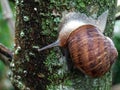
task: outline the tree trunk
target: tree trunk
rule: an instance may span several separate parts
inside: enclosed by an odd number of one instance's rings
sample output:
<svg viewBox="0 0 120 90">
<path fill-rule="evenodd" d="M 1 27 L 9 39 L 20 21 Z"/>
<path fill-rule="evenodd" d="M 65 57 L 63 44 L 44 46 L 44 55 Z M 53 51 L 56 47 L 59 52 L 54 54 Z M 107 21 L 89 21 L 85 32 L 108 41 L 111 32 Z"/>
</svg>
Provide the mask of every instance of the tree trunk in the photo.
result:
<svg viewBox="0 0 120 90">
<path fill-rule="evenodd" d="M 110 37 L 112 36 L 113 26 L 116 4 L 116 0 L 70 0 L 60 0 L 62 1 L 56 0 L 17 0 L 16 3 L 16 21 L 15 42 L 15 50 L 14 59 L 11 64 L 11 67 L 13 71 L 13 76 L 12 81 L 16 87 L 17 87 L 21 90 L 88 90 L 110 90 L 112 80 L 111 71 L 106 74 L 102 77 L 98 78 L 91 78 L 85 75 L 80 72 L 75 70 L 71 73 L 67 68 L 67 66 L 66 61 L 58 48 L 51 49 L 40 52 L 37 51 L 37 48 L 47 45 L 52 42 L 54 42 L 57 38 L 58 33 L 57 29 L 63 12 L 66 11 L 78 11 L 84 13 L 85 13 L 89 16 L 93 16 L 94 17 L 98 16 L 102 13 L 108 9 L 109 10 L 109 14 L 107 26 L 104 34 Z"/>
</svg>

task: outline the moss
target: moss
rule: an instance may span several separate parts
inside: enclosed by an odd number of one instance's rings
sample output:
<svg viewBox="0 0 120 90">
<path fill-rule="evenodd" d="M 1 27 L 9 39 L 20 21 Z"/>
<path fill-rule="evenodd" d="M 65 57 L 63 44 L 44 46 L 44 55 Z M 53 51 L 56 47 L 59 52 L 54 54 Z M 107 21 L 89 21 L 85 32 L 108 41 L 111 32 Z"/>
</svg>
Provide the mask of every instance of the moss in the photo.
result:
<svg viewBox="0 0 120 90">
<path fill-rule="evenodd" d="M 110 87 L 111 83 L 111 76 L 109 72 L 104 76 L 103 77 L 94 79 L 87 76 L 81 73 L 77 70 L 73 68 L 73 71 L 68 70 L 66 62 L 67 62 L 60 52 L 58 48 L 50 51 L 47 50 L 42 52 L 37 52 L 36 49 L 43 45 L 43 46 L 48 44 L 56 40 L 58 33 L 58 27 L 64 11 L 69 11 L 67 12 L 74 11 L 79 11 L 79 12 L 87 14 L 88 16 L 92 16 L 92 14 L 95 18 L 108 9 L 110 10 L 109 15 L 107 26 L 105 33 L 107 36 L 111 36 L 112 34 L 113 23 L 111 23 L 113 19 L 114 12 L 113 7 L 115 7 L 115 0 L 109 1 L 111 0 L 101 0 L 103 1 L 95 0 L 78 0 L 74 1 L 66 0 L 51 0 L 47 1 L 43 0 L 18 0 L 17 5 L 18 6 L 17 10 L 17 14 L 19 14 L 16 21 L 18 21 L 16 24 L 16 36 L 15 40 L 16 44 L 15 49 L 15 60 L 14 62 L 16 69 L 14 67 L 14 71 L 16 75 L 20 75 L 22 79 L 21 82 L 17 82 L 17 85 L 22 88 L 25 87 L 26 90 L 27 86 L 31 87 L 34 90 L 40 90 L 38 89 L 45 90 L 46 88 L 49 90 L 64 90 L 62 89 L 69 90 L 73 90 L 73 89 L 77 90 L 82 89 L 80 90 L 85 90 L 89 89 L 93 90 L 97 89 L 98 90 L 109 90 L 108 88 Z M 19 50 L 18 46 L 21 46 L 21 50 Z M 20 61 L 20 63 L 18 62 L 16 61 Z M 19 71 L 16 70 L 18 69 Z"/>
<path fill-rule="evenodd" d="M 58 25 L 60 22 L 62 16 L 62 12 L 66 10 L 67 11 L 79 11 L 79 12 L 87 14 L 89 16 L 93 16 L 91 17 L 97 18 L 102 13 L 108 9 L 109 11 L 109 13 L 116 13 L 111 11 L 115 11 L 110 9 L 113 9 L 109 7 L 115 7 L 115 0 L 112 0 L 112 4 L 110 0 L 101 0 L 103 1 L 96 0 L 90 1 L 92 0 L 83 0 L 71 1 L 67 0 L 63 1 L 56 0 L 58 1 L 52 0 L 50 0 L 49 5 L 51 5 L 47 8 L 47 11 L 41 13 L 42 17 L 43 15 L 42 22 L 42 30 L 43 28 L 42 34 L 51 38 L 51 40 L 52 42 L 55 36 L 56 38 L 58 34 L 55 33 L 58 33 L 57 28 L 58 30 Z M 69 89 L 72 85 L 74 88 L 74 89 L 78 90 L 78 88 L 81 88 L 82 90 L 86 90 L 90 88 L 93 90 L 109 90 L 110 88 L 111 82 L 110 77 L 111 79 L 111 74 L 110 76 L 109 72 L 103 77 L 94 79 L 87 76 L 80 76 L 82 75 L 75 72 L 72 77 L 69 73 L 63 73 L 63 75 L 59 75 L 58 72 L 61 68 L 61 70 L 65 68 L 62 68 L 63 64 L 59 64 L 58 59 L 56 56 L 56 53 L 52 51 L 47 57 L 46 61 L 45 62 L 46 67 L 47 67 L 50 72 L 48 79 L 49 79 L 52 84 L 46 87 L 48 87 L 54 90 L 60 86 L 58 85 L 62 83 L 63 87 L 68 83 Z M 114 23 L 111 23 L 111 20 L 114 20 L 114 16 L 112 16 L 112 19 L 109 15 L 107 26 L 104 34 L 108 36 L 112 36 L 113 26 Z M 65 79 L 65 78 L 67 75 L 69 79 Z M 45 18 L 43 17 L 47 17 L 47 19 Z M 70 78 L 75 77 L 72 79 Z M 108 83 L 109 81 L 109 85 Z M 53 87 L 54 85 L 55 87 Z M 109 28 L 111 29 L 108 29 Z M 76 73 L 76 76 L 75 75 Z"/>
<path fill-rule="evenodd" d="M 47 57 L 46 61 L 44 63 L 47 68 L 48 68 L 49 72 L 48 78 L 47 79 L 52 83 L 46 87 L 48 87 L 48 90 L 54 90 L 54 87 L 52 86 L 57 86 L 55 87 L 59 89 L 59 86 L 62 82 L 63 85 L 67 87 L 68 86 L 73 85 L 70 83 L 72 83 L 70 79 L 69 81 L 68 72 L 69 74 L 65 59 L 63 58 L 61 58 L 61 60 L 59 55 L 55 55 L 57 54 L 53 51 L 50 51 L 50 53 Z"/>
<path fill-rule="evenodd" d="M 15 54 L 18 54 L 20 52 L 21 48 L 19 45 L 15 51 Z"/>
<path fill-rule="evenodd" d="M 82 13 L 86 13 L 89 17 L 91 14 L 91 16 L 95 14 L 96 17 L 100 15 L 103 12 L 107 10 L 105 9 L 109 9 L 111 14 L 111 11 L 115 11 L 110 9 L 112 8 L 109 8 L 110 6 L 115 7 L 114 4 L 115 3 L 117 3 L 113 0 L 112 0 L 112 4 L 110 1 L 106 0 L 100 1 L 100 2 L 97 0 L 93 1 L 89 0 L 83 1 L 85 0 L 79 0 L 72 2 L 74 1 L 64 0 L 66 1 L 62 1 L 56 0 L 58 1 L 50 0 L 49 4 L 48 2 L 49 6 L 50 7 L 46 7 L 47 11 L 45 9 L 45 12 L 42 11 L 40 14 L 43 18 L 42 19 L 42 31 L 43 29 L 42 34 L 48 36 L 55 38 L 53 37 L 58 37 L 55 35 L 59 35 L 57 34 L 58 30 L 58 25 L 60 22 L 60 20 L 62 16 L 62 12 L 66 10 L 69 11 L 78 11 Z M 110 24 L 111 28 L 110 30 L 107 34 L 107 36 L 111 36 L 113 29 L 113 25 L 111 22 L 111 26 Z M 112 18 L 111 18 L 112 21 L 114 19 Z M 110 18 L 109 17 L 108 22 L 110 19 Z M 42 2 L 45 3 L 47 2 Z M 107 6 L 106 4 L 107 2 Z M 59 8 L 60 7 L 62 8 Z M 45 17 L 47 18 L 44 18 Z"/>
<path fill-rule="evenodd" d="M 37 49 L 39 49 L 39 46 L 32 46 L 32 48 Z"/>
<path fill-rule="evenodd" d="M 23 20 L 26 22 L 29 21 L 29 16 L 23 16 Z"/>
<path fill-rule="evenodd" d="M 30 57 L 31 56 L 34 56 L 35 58 L 35 53 L 31 52 L 29 52 Z"/>
<path fill-rule="evenodd" d="M 28 63 L 30 60 L 30 58 L 28 54 L 26 52 L 25 55 L 25 59 Z"/>
<path fill-rule="evenodd" d="M 22 31 L 21 30 L 20 36 L 21 38 L 25 36 L 25 33 Z"/>
</svg>

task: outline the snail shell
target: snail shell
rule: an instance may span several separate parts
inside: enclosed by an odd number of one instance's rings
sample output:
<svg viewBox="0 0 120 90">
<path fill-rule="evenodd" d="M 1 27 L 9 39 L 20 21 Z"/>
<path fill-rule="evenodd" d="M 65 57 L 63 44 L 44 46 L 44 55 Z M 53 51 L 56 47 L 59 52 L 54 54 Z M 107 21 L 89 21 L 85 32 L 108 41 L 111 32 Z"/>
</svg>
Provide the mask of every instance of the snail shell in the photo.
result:
<svg viewBox="0 0 120 90">
<path fill-rule="evenodd" d="M 37 50 L 40 51 L 56 46 L 64 47 L 68 47 L 70 55 L 75 67 L 76 67 L 84 73 L 92 77 L 99 77 L 106 73 L 110 68 L 115 60 L 118 54 L 116 48 L 115 48 L 113 43 L 112 40 L 106 37 L 102 34 L 104 31 L 106 24 L 108 13 L 108 11 L 106 11 L 100 16 L 99 16 L 97 20 L 94 19 L 90 17 L 88 17 L 84 14 L 82 14 L 74 12 L 69 13 L 64 17 L 63 17 L 61 22 L 59 26 L 59 35 L 57 41 L 51 44 L 40 49 Z"/>
<path fill-rule="evenodd" d="M 113 44 L 112 42 L 111 44 L 111 41 L 101 34 L 99 33 L 99 29 L 94 26 L 90 25 L 85 25 L 83 26 L 82 26 L 78 28 L 73 32 L 71 34 L 68 40 L 67 39 L 68 43 L 69 53 L 70 53 L 73 63 L 74 61 L 74 66 L 81 70 L 84 73 L 92 77 L 99 77 L 106 73 L 108 71 L 115 60 L 117 56 L 117 51 Z"/>
</svg>

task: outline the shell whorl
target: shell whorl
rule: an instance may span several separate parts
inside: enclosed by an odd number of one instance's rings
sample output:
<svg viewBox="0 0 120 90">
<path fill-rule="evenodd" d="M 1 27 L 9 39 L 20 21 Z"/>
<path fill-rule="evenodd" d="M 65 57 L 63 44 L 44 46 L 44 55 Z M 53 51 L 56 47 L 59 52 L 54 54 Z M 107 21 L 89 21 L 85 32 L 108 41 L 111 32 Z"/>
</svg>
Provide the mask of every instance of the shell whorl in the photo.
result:
<svg viewBox="0 0 120 90">
<path fill-rule="evenodd" d="M 66 45 L 67 41 L 67 40 L 72 32 L 74 31 L 79 27 L 86 24 L 86 23 L 81 22 L 76 20 L 77 21 L 71 21 L 66 24 L 59 33 L 58 40 L 59 40 L 59 44 L 62 48 L 63 47 Z"/>
<path fill-rule="evenodd" d="M 58 38 L 60 46 L 63 47 L 66 45 L 67 41 L 67 39 L 68 39 L 70 34 L 79 27 L 86 24 L 87 23 L 83 22 L 82 18 L 83 18 L 81 14 L 76 12 L 71 12 L 67 14 L 62 18 L 62 19 L 58 29 L 59 30 L 59 34 Z"/>
<path fill-rule="evenodd" d="M 91 25 L 85 25 L 80 27 L 76 30 L 72 32 L 74 33 L 71 33 L 69 38 L 68 41 L 68 45 L 70 54 L 73 62 L 75 66 L 79 69 L 84 73 L 90 76 L 95 77 L 99 77 L 106 73 L 108 71 L 115 60 L 118 54 L 117 55 L 117 51 L 116 48 L 112 45 L 114 44 L 110 42 L 106 37 L 99 33 L 99 29 Z"/>
<path fill-rule="evenodd" d="M 87 24 L 92 25 L 98 28 L 99 28 L 100 33 L 103 33 L 105 28 L 106 23 L 108 14 L 108 11 L 105 11 L 103 14 L 98 17 L 98 19 L 94 19 L 90 17 L 87 17 L 85 14 L 77 12 L 70 12 L 66 15 L 64 16 L 66 17 L 63 17 L 59 26 L 59 35 L 58 37 L 59 45 L 62 47 L 66 46 L 67 40 L 68 39 L 70 34 L 78 28 L 84 25 L 89 25 Z"/>
</svg>

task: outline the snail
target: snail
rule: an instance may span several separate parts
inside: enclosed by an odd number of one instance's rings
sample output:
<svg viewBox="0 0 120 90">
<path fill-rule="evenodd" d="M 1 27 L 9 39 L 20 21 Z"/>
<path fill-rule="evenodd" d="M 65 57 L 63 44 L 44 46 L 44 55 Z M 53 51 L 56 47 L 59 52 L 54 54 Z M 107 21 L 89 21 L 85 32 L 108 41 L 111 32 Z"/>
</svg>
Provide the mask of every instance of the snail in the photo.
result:
<svg viewBox="0 0 120 90">
<path fill-rule="evenodd" d="M 85 74 L 92 77 L 100 77 L 104 75 L 107 71 L 109 71 L 112 65 L 115 61 L 118 55 L 117 51 L 114 45 L 114 44 L 110 38 L 105 36 L 104 35 L 103 33 L 106 25 L 108 13 L 108 10 L 107 10 L 96 19 L 91 18 L 93 17 L 88 17 L 88 16 L 82 13 L 76 12 L 70 12 L 63 17 L 59 26 L 59 35 L 57 40 L 53 43 L 40 49 L 37 50 L 40 51 L 53 47 L 58 46 L 65 48 L 67 47 L 69 51 L 72 61 L 75 67 L 81 71 Z"/>
</svg>

